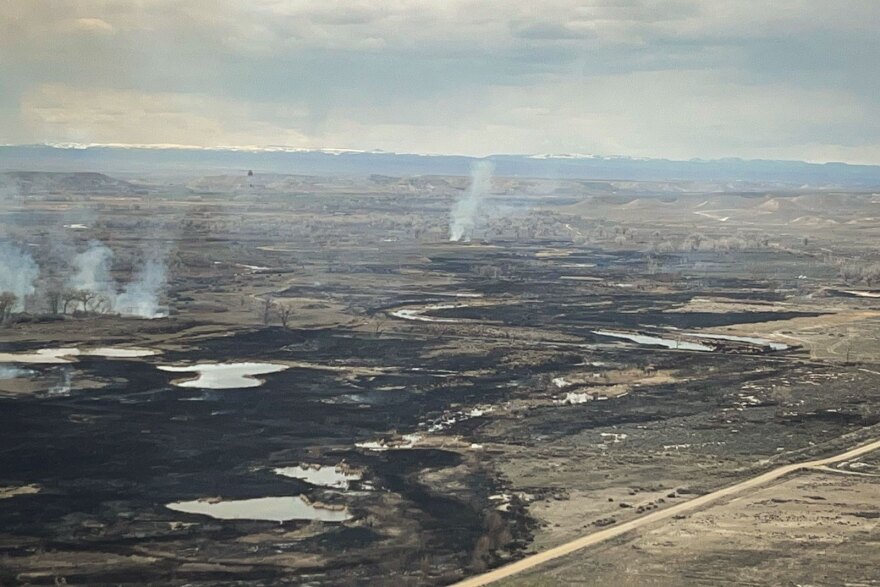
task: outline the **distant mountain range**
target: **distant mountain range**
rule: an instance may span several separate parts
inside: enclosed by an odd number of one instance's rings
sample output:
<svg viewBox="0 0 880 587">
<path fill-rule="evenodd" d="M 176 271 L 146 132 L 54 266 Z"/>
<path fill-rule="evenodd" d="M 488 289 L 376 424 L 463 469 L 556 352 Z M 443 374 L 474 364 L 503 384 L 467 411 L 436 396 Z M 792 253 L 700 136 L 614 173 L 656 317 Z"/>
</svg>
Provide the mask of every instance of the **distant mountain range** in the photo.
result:
<svg viewBox="0 0 880 587">
<path fill-rule="evenodd" d="M 375 174 L 398 176 L 433 175 L 467 175 L 476 158 L 454 155 L 402 154 L 378 151 L 304 150 L 281 147 L 247 147 L 207 148 L 155 145 L 95 145 L 64 144 L 60 145 L 0 145 L 0 171 L 80 171 L 133 174 L 158 172 L 183 175 L 210 173 L 245 173 L 249 170 L 267 173 L 364 176 Z M 792 161 L 726 159 L 677 161 L 673 160 L 579 155 L 493 155 L 485 158 L 495 163 L 495 174 L 500 176 L 560 179 L 588 179 L 611 180 L 761 182 L 799 187 L 880 187 L 880 166 L 837 163 L 820 164 Z"/>
<path fill-rule="evenodd" d="M 147 193 L 144 189 L 124 181 L 118 180 L 101 173 L 89 172 L 53 172 L 31 171 L 14 171 L 6 172 L 0 171 L 0 196 L 8 193 L 26 196 L 30 195 L 56 193 L 75 194 L 134 194 Z"/>
</svg>

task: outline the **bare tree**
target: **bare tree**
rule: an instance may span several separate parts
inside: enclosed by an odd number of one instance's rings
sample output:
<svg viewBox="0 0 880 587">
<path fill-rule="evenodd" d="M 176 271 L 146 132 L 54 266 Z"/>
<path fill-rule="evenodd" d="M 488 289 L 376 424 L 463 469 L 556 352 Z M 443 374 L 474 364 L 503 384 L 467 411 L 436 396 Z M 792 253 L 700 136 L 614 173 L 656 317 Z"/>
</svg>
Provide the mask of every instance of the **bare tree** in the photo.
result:
<svg viewBox="0 0 880 587">
<path fill-rule="evenodd" d="M 287 329 L 289 321 L 293 314 L 293 309 L 289 305 L 283 304 L 277 304 L 277 313 L 283 327 Z"/>
<path fill-rule="evenodd" d="M 62 313 L 66 314 L 68 312 L 68 308 L 71 303 L 77 301 L 78 292 L 74 290 L 65 290 L 61 292 L 62 309 Z"/>
<path fill-rule="evenodd" d="M 0 295 L 0 322 L 5 322 L 11 315 L 18 298 L 13 292 L 2 292 Z"/>
<path fill-rule="evenodd" d="M 77 290 L 74 299 L 82 304 L 82 309 L 83 313 L 88 312 L 90 305 L 97 296 L 97 293 L 89 290 Z"/>
<path fill-rule="evenodd" d="M 96 294 L 88 303 L 88 308 L 90 312 L 103 314 L 111 311 L 112 307 L 110 300 L 105 296 Z"/>
<path fill-rule="evenodd" d="M 376 315 L 374 318 L 374 327 L 375 335 L 378 339 L 380 337 L 387 324 L 387 316 L 383 315 Z"/>
<path fill-rule="evenodd" d="M 57 314 L 60 312 L 62 305 L 62 296 L 63 292 L 59 289 L 51 288 L 46 291 L 45 295 L 48 311 L 52 314 Z"/>
<path fill-rule="evenodd" d="M 270 295 L 263 299 L 263 322 L 265 325 L 269 325 L 271 316 L 271 312 L 273 305 L 273 300 Z"/>
</svg>

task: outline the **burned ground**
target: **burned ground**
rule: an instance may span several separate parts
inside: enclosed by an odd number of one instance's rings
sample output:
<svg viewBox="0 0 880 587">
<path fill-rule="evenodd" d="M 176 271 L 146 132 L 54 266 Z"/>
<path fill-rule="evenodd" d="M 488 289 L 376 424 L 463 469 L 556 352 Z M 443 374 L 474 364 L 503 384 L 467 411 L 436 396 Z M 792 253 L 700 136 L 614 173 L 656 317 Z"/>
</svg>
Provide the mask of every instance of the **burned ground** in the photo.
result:
<svg viewBox="0 0 880 587">
<path fill-rule="evenodd" d="M 532 195 L 521 226 L 493 226 L 501 235 L 486 242 L 448 244 L 438 236 L 452 192 L 411 198 L 387 193 L 350 197 L 350 184 L 337 193 L 306 177 L 310 195 L 228 194 L 219 189 L 121 196 L 117 201 L 100 200 L 101 235 L 124 252 L 134 247 L 175 209 L 183 209 L 187 228 L 175 242 L 166 318 L 143 320 L 83 314 L 46 319 L 23 315 L 4 328 L 1 352 L 122 345 L 161 351 L 155 356 L 127 359 L 81 355 L 67 364 L 30 364 L 34 374 L 0 383 L 0 488 L 12 496 L 0 501 L 0 580 L 14 584 L 265 584 L 445 584 L 600 527 L 814 454 L 825 454 L 856 440 L 880 420 L 875 307 L 871 299 L 827 294 L 859 286 L 843 283 L 800 234 L 740 250 L 657 250 L 638 240 L 659 229 L 663 238 L 686 238 L 697 221 L 706 238 L 723 238 L 732 228 L 703 218 L 603 222 L 571 212 L 572 195 L 545 207 Z M 347 507 L 353 516 L 346 522 L 223 520 L 172 511 L 165 504 L 208 497 L 229 500 L 300 495 L 320 504 Z M 246 390 L 178 387 L 179 375 L 156 367 L 244 361 L 267 362 L 288 367 Z M 345 491 L 276 475 L 272 469 L 302 463 L 348 466 L 364 474 Z M 38 245 L 49 237 L 37 229 L 64 215 L 33 194 L 6 221 Z M 707 343 L 698 351 L 602 336 L 597 329 Z M 288 326 L 264 310 L 266 301 L 292 309 Z M 693 338 L 705 334 L 727 336 L 733 340 Z M 112 226 L 133 226 L 114 237 Z M 33 211 L 34 225 L 18 220 Z"/>
</svg>

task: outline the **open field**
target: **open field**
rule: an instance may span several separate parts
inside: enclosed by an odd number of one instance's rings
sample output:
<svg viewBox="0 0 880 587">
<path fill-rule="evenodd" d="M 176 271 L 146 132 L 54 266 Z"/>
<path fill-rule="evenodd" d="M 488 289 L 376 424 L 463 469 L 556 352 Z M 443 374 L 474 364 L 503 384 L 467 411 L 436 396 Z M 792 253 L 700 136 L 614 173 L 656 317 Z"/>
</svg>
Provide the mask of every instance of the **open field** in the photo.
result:
<svg viewBox="0 0 880 587">
<path fill-rule="evenodd" d="M 806 467 L 763 487 L 750 487 L 746 494 L 728 498 L 723 503 L 688 514 L 677 512 L 668 519 L 637 534 L 621 534 L 619 539 L 587 552 L 577 553 L 542 566 L 538 570 L 512 575 L 496 584 L 510 586 L 579 585 L 698 585 L 833 584 L 870 585 L 876 583 L 876 566 L 872 552 L 877 543 L 877 491 L 876 456 L 825 466 Z M 461 584 L 486 584 L 491 577 L 488 573 L 482 581 L 476 580 Z"/>
<path fill-rule="evenodd" d="M 673 564 L 659 556 L 652 570 L 643 562 L 633 567 L 630 553 L 624 555 L 623 567 L 597 574 L 593 569 L 575 568 L 583 559 L 563 564 L 561 573 L 550 573 L 544 568 L 537 579 L 522 577 L 525 573 L 591 546 L 598 545 L 652 525 L 686 518 L 688 514 L 729 498 L 729 503 L 743 501 L 730 512 L 724 510 L 694 517 L 694 524 L 688 529 L 673 526 L 656 533 L 667 540 L 653 545 L 667 547 L 670 551 L 695 552 L 703 556 L 717 549 L 748 556 L 748 551 L 759 551 L 765 556 L 772 550 L 774 557 L 791 558 L 792 551 L 814 548 L 813 556 L 822 557 L 825 548 L 816 549 L 812 541 L 817 531 L 825 533 L 823 543 L 839 543 L 866 537 L 874 528 L 873 520 L 880 516 L 872 499 L 878 475 L 852 470 L 873 467 L 860 459 L 880 449 L 880 441 L 874 441 L 831 457 L 786 465 L 741 482 L 662 509 L 628 522 L 595 532 L 488 573 L 457 583 L 461 587 L 476 587 L 514 577 L 509 584 L 547 583 L 547 574 L 564 577 L 564 583 L 678 584 L 695 580 L 709 584 L 751 582 L 741 576 L 743 569 L 733 569 L 717 563 L 715 568 L 698 574 L 677 561 Z M 759 494 L 757 498 L 743 499 L 740 494 L 759 489 L 794 473 L 814 471 L 861 477 L 853 482 L 813 478 L 801 479 L 794 489 L 787 483 Z M 802 490 L 820 488 L 839 500 L 838 494 L 855 492 L 859 494 L 825 508 L 817 507 L 816 501 L 827 501 L 828 497 L 811 495 L 803 502 Z M 856 575 L 852 579 L 871 579 L 873 564 L 864 562 L 855 570 L 850 567 L 852 560 L 844 560 L 844 575 Z M 749 568 L 746 574 L 755 575 L 759 581 L 788 579 L 784 570 L 768 573 L 762 569 Z M 862 506 L 870 511 L 843 512 L 869 521 L 863 524 L 851 524 L 838 516 L 840 505 L 851 508 Z M 776 504 L 785 504 L 794 501 L 804 505 L 785 508 L 782 514 L 776 513 Z M 693 538 L 691 545 L 676 545 L 673 541 L 683 535 Z M 702 526 L 722 526 L 715 533 L 703 531 Z M 802 534 L 792 541 L 792 526 Z M 741 535 L 742 540 L 731 543 L 732 536 Z M 840 579 L 841 573 L 822 577 Z M 772 533 L 764 525 L 777 526 Z M 842 533 L 834 526 L 846 526 Z M 629 545 L 638 550 L 642 545 Z"/>
<path fill-rule="evenodd" d="M 0 329 L 0 584 L 446 585 L 604 530 L 625 527 L 629 531 L 509 579 L 511 585 L 612 584 L 831 584 L 839 578 L 869 584 L 876 561 L 876 454 L 801 470 L 792 464 L 814 462 L 880 439 L 880 297 L 876 297 L 880 199 L 871 192 L 752 187 L 748 189 L 653 182 L 589 182 L 496 178 L 487 200 L 492 205 L 468 242 L 449 242 L 449 210 L 469 182 L 464 177 L 324 177 L 242 175 L 166 178 L 7 174 L 0 212 L 3 235 L 27 251 L 41 270 L 35 291 Z M 65 312 L 47 310 L 51 281 L 66 283 L 92 240 L 113 251 L 107 272 L 118 284 L 135 283 L 146 256 L 158 253 L 167 272 L 153 317 L 120 316 L 93 302 L 73 300 Z M 691 510 L 686 502 L 791 465 L 790 473 Z"/>
</svg>

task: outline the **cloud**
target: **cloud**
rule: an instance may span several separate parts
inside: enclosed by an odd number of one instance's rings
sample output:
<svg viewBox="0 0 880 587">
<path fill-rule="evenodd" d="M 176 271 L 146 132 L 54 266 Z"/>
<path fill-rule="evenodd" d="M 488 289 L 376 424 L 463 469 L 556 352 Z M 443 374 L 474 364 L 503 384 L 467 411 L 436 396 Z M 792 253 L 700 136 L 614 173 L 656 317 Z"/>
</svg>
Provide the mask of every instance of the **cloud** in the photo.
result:
<svg viewBox="0 0 880 587">
<path fill-rule="evenodd" d="M 880 77 L 870 74 L 880 56 L 880 41 L 871 29 L 880 19 L 880 4 L 873 0 L 849 0 L 844 5 L 806 0 L 714 0 L 544 0 L 444 0 L 255 0 L 245 3 L 232 0 L 157 0 L 111 3 L 101 0 L 9 0 L 0 15 L 0 143 L 60 140 L 210 144 L 289 142 L 298 145 L 469 153 L 592 150 L 625 154 L 683 156 L 754 156 L 776 153 L 791 157 L 834 158 L 879 162 Z"/>
<path fill-rule="evenodd" d="M 596 38 L 598 34 L 596 25 L 592 23 L 586 23 L 581 25 L 575 24 L 552 22 L 524 22 L 526 23 L 515 23 L 512 30 L 513 36 L 525 39 L 546 40 L 557 40 L 555 41 L 582 39 Z"/>
<path fill-rule="evenodd" d="M 165 143 L 202 146 L 227 145 L 284 144 L 307 147 L 305 137 L 293 129 L 297 120 L 304 119 L 304 111 L 292 105 L 241 103 L 198 94 L 152 93 L 103 88 L 79 89 L 60 84 L 42 86 L 23 97 L 21 108 L 22 116 L 31 135 L 40 141 L 63 141 L 109 143 L 156 143 L 159 136 Z"/>
<path fill-rule="evenodd" d="M 98 18 L 77 18 L 71 22 L 74 29 L 90 33 L 107 34 L 111 34 L 115 32 L 114 27 L 107 22 Z"/>
</svg>

